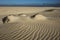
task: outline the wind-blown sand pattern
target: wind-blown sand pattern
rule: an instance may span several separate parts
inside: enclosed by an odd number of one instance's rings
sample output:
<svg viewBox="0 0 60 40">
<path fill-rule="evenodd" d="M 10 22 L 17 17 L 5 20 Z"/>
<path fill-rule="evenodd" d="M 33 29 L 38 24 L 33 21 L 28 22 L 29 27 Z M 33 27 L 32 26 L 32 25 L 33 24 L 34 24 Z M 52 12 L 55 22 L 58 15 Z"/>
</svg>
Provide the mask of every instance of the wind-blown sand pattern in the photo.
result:
<svg viewBox="0 0 60 40">
<path fill-rule="evenodd" d="M 13 7 L 15 8 L 11 7 L 0 7 L 0 40 L 59 40 L 60 38 L 60 30 L 59 32 L 60 28 L 60 8 L 48 7 L 44 8 L 46 7 Z M 18 22 L 7 23 L 3 24 L 2 22 L 2 18 L 7 15 L 14 14 L 15 12 L 15 16 L 17 12 L 19 15 L 20 11 L 22 14 L 22 12 L 26 14 L 27 15 L 29 16 L 25 17 L 21 17 L 23 18 L 19 17 L 21 19 L 17 20 Z M 40 13 L 33 18 L 28 18 L 31 16 L 35 14 L 38 13 Z M 38 21 L 37 18 L 40 18 Z M 52 11 L 50 10 L 55 9 Z M 42 9 L 42 10 L 41 11 L 41 9 Z M 25 11 L 24 12 L 24 10 L 25 10 Z M 48 11 L 47 12 L 47 10 L 48 10 Z M 9 12 L 8 13 L 8 11 L 9 11 Z M 11 12 L 11 13 L 10 14 L 10 12 Z M 5 13 L 6 13 L 6 14 L 5 15 Z M 12 17 L 12 19 L 13 19 L 13 18 Z M 23 21 L 23 19 L 24 19 L 24 20 Z"/>
</svg>

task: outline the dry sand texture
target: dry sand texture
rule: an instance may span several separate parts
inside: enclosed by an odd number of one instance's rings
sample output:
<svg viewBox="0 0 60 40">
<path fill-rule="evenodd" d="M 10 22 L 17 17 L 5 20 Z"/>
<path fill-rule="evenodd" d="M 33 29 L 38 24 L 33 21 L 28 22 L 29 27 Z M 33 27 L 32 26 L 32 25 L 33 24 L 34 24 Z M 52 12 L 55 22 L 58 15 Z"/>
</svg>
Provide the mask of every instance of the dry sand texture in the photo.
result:
<svg viewBox="0 0 60 40">
<path fill-rule="evenodd" d="M 60 30 L 60 8 L 55 8 L 55 7 L 0 7 L 0 40 L 59 40 L 60 39 L 60 31 L 59 30 Z M 2 24 L 2 21 L 1 20 L 3 17 L 7 15 L 14 14 L 16 15 L 16 14 L 25 13 L 26 15 L 31 16 L 34 15 L 34 14 L 39 13 L 39 14 L 35 16 L 35 18 L 32 19 L 32 21 L 28 17 L 23 17 L 21 18 L 20 16 L 18 19 L 19 19 L 20 22 L 17 22 L 17 23 L 5 23 L 5 24 Z M 11 19 L 13 19 L 13 17 Z M 37 19 L 39 19 L 38 21 Z M 23 20 L 22 22 L 21 20 Z M 19 18 L 20 18 L 20 19 Z M 23 19 L 24 19 L 24 20 Z M 17 20 L 18 21 L 18 20 Z M 30 21 L 29 20 L 30 20 Z"/>
</svg>

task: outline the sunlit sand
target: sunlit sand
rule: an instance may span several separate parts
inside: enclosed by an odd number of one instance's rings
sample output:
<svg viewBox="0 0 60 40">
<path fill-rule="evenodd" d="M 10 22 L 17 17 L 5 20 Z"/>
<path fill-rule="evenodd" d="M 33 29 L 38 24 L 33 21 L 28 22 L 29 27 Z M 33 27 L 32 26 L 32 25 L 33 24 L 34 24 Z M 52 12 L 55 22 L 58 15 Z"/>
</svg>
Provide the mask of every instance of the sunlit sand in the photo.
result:
<svg viewBox="0 0 60 40">
<path fill-rule="evenodd" d="M 59 8 L 55 7 L 0 7 L 0 40 L 59 40 L 60 36 L 60 30 L 59 32 L 60 28 L 60 6 Z M 2 19 L 3 18 L 5 17 L 6 16 L 9 18 L 9 22 L 3 24 Z M 31 17 L 32 15 L 33 17 L 34 18 Z M 36 13 L 37 15 L 35 15 Z M 37 14 L 37 13 L 38 13 L 39 14 Z M 9 15 L 10 15 L 10 16 L 9 17 Z M 34 15 L 36 16 L 33 16 Z"/>
</svg>

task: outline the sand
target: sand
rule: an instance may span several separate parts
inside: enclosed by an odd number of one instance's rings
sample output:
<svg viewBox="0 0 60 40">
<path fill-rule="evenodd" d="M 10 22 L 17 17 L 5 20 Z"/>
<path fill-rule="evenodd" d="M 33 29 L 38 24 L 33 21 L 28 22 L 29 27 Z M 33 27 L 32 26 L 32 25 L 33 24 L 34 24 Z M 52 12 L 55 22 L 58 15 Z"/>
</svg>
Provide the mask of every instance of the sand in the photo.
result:
<svg viewBox="0 0 60 40">
<path fill-rule="evenodd" d="M 60 6 L 59 8 L 55 7 L 0 7 L 0 40 L 59 40 L 60 38 L 60 30 L 59 32 L 60 28 Z M 23 17 L 21 18 L 20 16 L 20 19 L 16 21 L 19 21 L 17 22 L 7 23 L 3 24 L 2 22 L 2 18 L 7 15 L 13 14 L 18 15 L 16 14 L 21 14 L 21 13 L 25 14 L 29 16 L 31 16 L 37 13 L 38 13 L 40 14 L 36 15 L 36 17 L 32 19 L 28 17 Z M 52 10 L 53 9 L 55 10 Z M 13 18 L 12 17 L 12 19 L 13 19 Z"/>
</svg>

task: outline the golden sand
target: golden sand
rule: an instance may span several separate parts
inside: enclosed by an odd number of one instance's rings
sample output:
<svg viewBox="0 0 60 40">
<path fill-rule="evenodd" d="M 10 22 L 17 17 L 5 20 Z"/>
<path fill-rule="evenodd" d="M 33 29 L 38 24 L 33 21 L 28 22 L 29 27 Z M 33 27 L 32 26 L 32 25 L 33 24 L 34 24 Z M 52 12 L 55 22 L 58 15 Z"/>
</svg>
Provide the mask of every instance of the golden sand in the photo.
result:
<svg viewBox="0 0 60 40">
<path fill-rule="evenodd" d="M 0 7 L 0 40 L 59 40 L 60 38 L 60 30 L 59 32 L 60 28 L 60 9 L 59 11 L 60 8 L 50 7 Z M 24 18 L 19 17 L 22 19 L 19 19 L 19 22 L 7 23 L 3 24 L 2 21 L 1 21 L 4 16 L 11 14 L 19 14 L 20 13 L 25 13 L 26 15 L 26 12 L 28 16 L 30 16 L 34 14 L 38 13 L 40 14 L 35 17 L 35 18 L 30 21 L 28 20 L 30 20 L 28 17 L 28 19 L 25 17 L 26 18 L 22 17 Z M 55 12 L 54 10 L 52 11 L 47 11 L 45 10 L 50 10 L 51 9 L 55 9 Z M 24 19 L 24 20 L 23 21 L 23 19 Z M 40 20 L 37 20 L 38 19 Z M 17 19 L 17 21 L 18 21 L 18 20 Z M 21 22 L 21 20 L 22 20 L 22 21 Z"/>
</svg>

